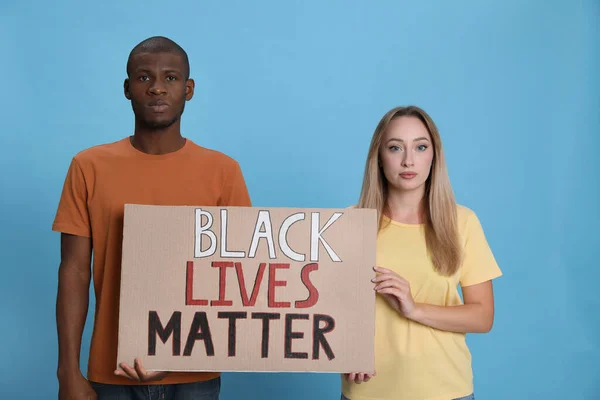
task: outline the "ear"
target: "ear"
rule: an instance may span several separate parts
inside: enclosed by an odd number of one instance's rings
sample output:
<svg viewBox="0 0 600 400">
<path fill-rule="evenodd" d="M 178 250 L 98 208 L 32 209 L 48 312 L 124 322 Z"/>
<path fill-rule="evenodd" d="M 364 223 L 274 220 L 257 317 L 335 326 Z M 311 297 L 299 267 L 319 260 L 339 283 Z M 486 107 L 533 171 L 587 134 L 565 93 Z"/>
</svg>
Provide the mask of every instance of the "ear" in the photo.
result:
<svg viewBox="0 0 600 400">
<path fill-rule="evenodd" d="M 124 93 L 125 97 L 129 100 L 131 100 L 131 98 L 129 90 L 129 80 L 127 77 L 124 82 Z"/>
<path fill-rule="evenodd" d="M 187 101 L 191 100 L 194 94 L 195 87 L 195 83 L 193 79 L 188 79 L 186 82 L 185 94 L 186 101 Z"/>
</svg>

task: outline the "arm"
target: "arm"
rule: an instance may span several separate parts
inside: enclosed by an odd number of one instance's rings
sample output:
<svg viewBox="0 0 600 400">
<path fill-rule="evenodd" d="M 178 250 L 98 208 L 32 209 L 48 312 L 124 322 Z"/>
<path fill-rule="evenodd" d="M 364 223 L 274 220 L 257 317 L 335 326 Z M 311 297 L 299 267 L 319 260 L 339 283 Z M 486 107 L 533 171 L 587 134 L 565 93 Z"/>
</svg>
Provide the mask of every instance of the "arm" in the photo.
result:
<svg viewBox="0 0 600 400">
<path fill-rule="evenodd" d="M 463 291 L 464 305 L 443 307 L 417 303 L 414 312 L 408 317 L 427 326 L 442 330 L 465 333 L 485 333 L 490 331 L 493 325 L 494 315 L 494 298 L 492 280 L 502 274 L 497 264 L 486 238 L 480 221 L 476 214 L 472 212 L 468 215 L 465 233 L 466 237 L 464 252 L 465 257 L 463 261 L 460 282 Z"/>
<path fill-rule="evenodd" d="M 417 303 L 413 312 L 408 318 L 425 325 L 441 330 L 468 333 L 486 333 L 490 331 L 493 325 L 494 315 L 494 307 L 493 288 L 491 280 L 479 284 L 463 287 L 464 305 L 450 306 L 440 306 Z"/>
<path fill-rule="evenodd" d="M 470 286 L 463 287 L 464 305 L 448 306 L 441 306 L 419 303 L 415 303 L 412 297 L 409 282 L 392 271 L 384 268 L 375 267 L 375 271 L 382 273 L 373 280 L 376 284 L 375 289 L 379 294 L 383 295 L 390 305 L 403 316 L 416 322 L 441 330 L 465 333 L 469 332 L 478 333 L 490 332 L 493 323 L 494 311 L 493 289 L 491 280 Z"/>
<path fill-rule="evenodd" d="M 80 352 L 83 330 L 87 314 L 89 301 L 89 288 L 91 277 L 91 256 L 92 246 L 90 238 L 71 235 L 62 233 L 61 238 L 61 261 L 59 269 L 58 289 L 56 305 L 56 318 L 59 350 L 58 361 L 59 398 L 96 399 L 95 394 L 87 381 L 83 376 L 80 369 Z"/>
</svg>

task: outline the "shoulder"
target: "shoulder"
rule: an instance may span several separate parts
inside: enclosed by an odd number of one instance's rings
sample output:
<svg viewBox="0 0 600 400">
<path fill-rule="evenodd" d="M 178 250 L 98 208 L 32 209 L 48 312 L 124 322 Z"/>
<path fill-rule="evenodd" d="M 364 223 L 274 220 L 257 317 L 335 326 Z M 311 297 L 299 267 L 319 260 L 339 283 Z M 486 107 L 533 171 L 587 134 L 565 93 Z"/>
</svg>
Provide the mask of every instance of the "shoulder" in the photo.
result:
<svg viewBox="0 0 600 400">
<path fill-rule="evenodd" d="M 73 156 L 73 161 L 80 166 L 92 164 L 94 161 L 108 157 L 122 155 L 126 147 L 129 138 L 125 138 L 114 142 L 107 143 L 96 145 L 80 151 Z"/>
<path fill-rule="evenodd" d="M 190 147 L 190 154 L 199 159 L 210 163 L 213 165 L 226 169 L 235 169 L 239 167 L 239 162 L 232 157 L 220 151 L 201 146 L 189 139 L 188 138 Z"/>
<path fill-rule="evenodd" d="M 469 231 L 473 224 L 478 224 L 479 222 L 478 216 L 474 210 L 466 206 L 457 203 L 457 221 L 460 233 L 465 233 Z"/>
<path fill-rule="evenodd" d="M 476 213 L 470 208 L 466 206 L 459 204 L 456 205 L 457 213 L 457 218 L 459 222 L 466 221 L 474 217 L 476 217 Z"/>
<path fill-rule="evenodd" d="M 478 214 L 472 209 L 468 207 L 461 205 L 457 205 L 457 220 L 459 232 L 462 236 L 466 237 L 470 237 L 479 235 L 483 234 L 483 228 Z"/>
</svg>

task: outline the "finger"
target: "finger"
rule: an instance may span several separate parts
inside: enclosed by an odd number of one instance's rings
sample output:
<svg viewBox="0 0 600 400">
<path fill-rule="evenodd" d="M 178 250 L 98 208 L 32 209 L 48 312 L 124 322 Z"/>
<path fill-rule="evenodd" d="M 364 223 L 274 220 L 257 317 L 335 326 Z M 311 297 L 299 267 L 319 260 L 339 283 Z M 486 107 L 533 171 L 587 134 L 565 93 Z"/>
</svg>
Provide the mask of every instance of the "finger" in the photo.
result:
<svg viewBox="0 0 600 400">
<path fill-rule="evenodd" d="M 162 380 L 168 373 L 164 371 L 148 371 L 144 368 L 140 359 L 136 357 L 135 364 L 135 368 L 137 373 L 140 378 L 140 380 L 144 382 Z"/>
<path fill-rule="evenodd" d="M 378 266 L 375 266 L 374 269 L 376 272 L 385 273 L 393 273 L 393 271 L 389 270 L 389 269 Z"/>
<path fill-rule="evenodd" d="M 350 382 L 350 381 L 354 381 L 355 379 L 356 374 L 355 373 L 352 373 L 348 374 L 348 376 L 347 380 Z"/>
<path fill-rule="evenodd" d="M 125 366 L 123 369 L 124 372 L 132 379 L 139 381 L 141 381 L 141 377 L 138 374 L 134 367 L 130 366 L 127 364 L 125 364 Z"/>
<path fill-rule="evenodd" d="M 134 362 L 134 366 L 135 370 L 140 378 L 141 381 L 146 381 L 148 378 L 147 374 L 148 375 L 147 371 L 143 368 L 141 361 L 137 357 Z"/>
<path fill-rule="evenodd" d="M 403 282 L 404 282 L 408 284 L 408 280 L 397 274 L 392 272 L 386 272 L 388 273 L 383 273 L 378 275 L 371 280 L 374 281 L 379 280 L 394 279 Z"/>
<path fill-rule="evenodd" d="M 393 296 L 400 300 L 403 300 L 404 296 L 398 289 L 392 288 L 385 288 L 383 289 L 377 290 L 377 293 L 382 294 L 388 294 Z"/>
<path fill-rule="evenodd" d="M 402 278 L 397 275 L 391 274 L 382 274 L 372 279 L 371 281 L 375 283 L 389 280 L 393 280 L 403 284 L 408 285 L 408 281 Z"/>
<path fill-rule="evenodd" d="M 364 377 L 364 381 L 365 383 L 369 381 L 371 379 L 372 375 L 368 374 L 365 374 Z"/>
<path fill-rule="evenodd" d="M 364 373 L 359 373 L 357 379 L 357 383 L 359 384 L 363 382 L 364 380 Z"/>
<path fill-rule="evenodd" d="M 167 376 L 168 372 L 166 371 L 157 371 L 153 372 L 149 372 L 147 375 L 147 380 L 158 381 L 162 380 L 163 379 Z"/>
<path fill-rule="evenodd" d="M 375 286 L 374 289 L 377 290 L 391 287 L 396 288 L 401 291 L 404 292 L 408 290 L 408 288 L 397 281 L 393 280 L 388 280 L 380 283 Z"/>
<path fill-rule="evenodd" d="M 140 378 L 134 368 L 130 367 L 127 363 L 122 363 L 120 364 L 121 370 L 117 369 L 115 372 L 115 374 L 131 379 L 135 380 L 140 381 Z"/>
<path fill-rule="evenodd" d="M 407 280 L 395 272 L 391 270 L 385 268 L 379 267 L 375 267 L 374 269 L 381 274 L 376 277 L 378 277 L 384 275 L 391 275 L 396 277 L 400 279 L 401 280 L 405 281 Z"/>
<path fill-rule="evenodd" d="M 378 289 L 375 291 L 380 294 L 389 294 L 399 298 L 402 297 L 403 297 L 403 295 L 402 291 L 397 288 L 393 287 L 388 287 L 384 288 Z"/>
<path fill-rule="evenodd" d="M 398 280 L 402 283 L 408 286 L 410 285 L 409 281 L 403 277 L 398 275 L 396 275 Z"/>
</svg>

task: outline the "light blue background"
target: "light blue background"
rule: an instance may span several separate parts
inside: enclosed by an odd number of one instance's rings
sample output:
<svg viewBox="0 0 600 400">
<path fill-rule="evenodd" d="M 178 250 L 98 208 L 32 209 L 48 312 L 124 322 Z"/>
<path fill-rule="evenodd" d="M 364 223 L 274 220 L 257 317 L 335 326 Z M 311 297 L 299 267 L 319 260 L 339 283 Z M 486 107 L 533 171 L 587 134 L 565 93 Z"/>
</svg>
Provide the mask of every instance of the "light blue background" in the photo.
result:
<svg viewBox="0 0 600 400">
<path fill-rule="evenodd" d="M 132 134 L 132 111 L 121 91 L 129 49 L 149 35 L 167 35 L 187 49 L 198 88 L 183 117 L 183 133 L 198 143 L 225 152 L 241 163 L 255 206 L 344 207 L 357 201 L 369 139 L 380 117 L 391 107 L 412 103 L 422 106 L 433 116 L 443 136 L 452 182 L 459 202 L 477 211 L 504 275 L 496 284 L 496 321 L 491 334 L 468 336 L 474 359 L 476 394 L 479 399 L 600 399 L 598 368 L 600 349 L 599 296 L 595 292 L 600 277 L 598 259 L 600 108 L 600 3 L 596 1 L 324 1 L 104 1 L 100 2 L 3 0 L 0 6 L 1 82 L 1 208 L 0 253 L 2 257 L 0 358 L 3 399 L 56 399 L 57 385 L 55 374 L 57 351 L 54 314 L 60 235 L 49 231 L 70 157 L 82 149 Z M 225 374 L 222 399 L 338 399 L 339 376 L 328 374 L 229 374 Z M 90 312 L 82 352 L 82 366 L 86 364 L 91 325 Z"/>
</svg>

